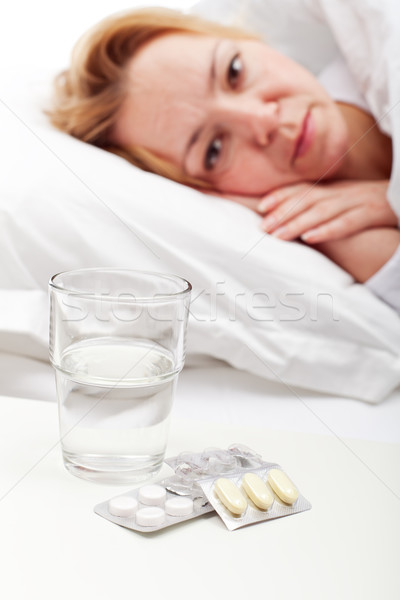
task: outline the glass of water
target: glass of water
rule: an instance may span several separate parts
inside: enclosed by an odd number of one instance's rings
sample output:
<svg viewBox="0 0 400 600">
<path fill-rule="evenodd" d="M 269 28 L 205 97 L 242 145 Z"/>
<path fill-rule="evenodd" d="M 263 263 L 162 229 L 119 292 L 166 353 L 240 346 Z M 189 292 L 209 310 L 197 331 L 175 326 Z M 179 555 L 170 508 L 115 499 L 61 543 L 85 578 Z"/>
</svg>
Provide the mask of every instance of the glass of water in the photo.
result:
<svg viewBox="0 0 400 600">
<path fill-rule="evenodd" d="M 108 483 L 124 483 L 142 481 L 155 475 L 161 467 L 165 454 L 170 416 L 178 375 L 184 365 L 186 329 L 190 301 L 191 283 L 174 275 L 109 268 L 94 268 L 59 273 L 50 279 L 50 360 L 55 369 L 59 413 L 60 439 L 65 467 L 72 473 L 83 478 Z"/>
</svg>

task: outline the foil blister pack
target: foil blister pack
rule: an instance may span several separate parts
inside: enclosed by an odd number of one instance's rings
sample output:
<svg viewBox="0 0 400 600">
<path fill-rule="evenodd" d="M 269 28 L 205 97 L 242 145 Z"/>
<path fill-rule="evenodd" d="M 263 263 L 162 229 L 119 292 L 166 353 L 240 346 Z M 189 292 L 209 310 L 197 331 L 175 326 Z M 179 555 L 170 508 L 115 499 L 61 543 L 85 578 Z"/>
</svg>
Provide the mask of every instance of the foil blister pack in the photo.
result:
<svg viewBox="0 0 400 600">
<path fill-rule="evenodd" d="M 179 496 L 167 490 L 167 480 L 155 484 L 146 485 L 110 499 L 95 506 L 95 513 L 117 524 L 126 528 L 147 533 L 159 530 L 202 515 L 215 510 L 201 493 L 192 495 Z"/>
<path fill-rule="evenodd" d="M 301 495 L 279 465 L 264 461 L 261 456 L 242 444 L 233 444 L 228 449 L 208 448 L 199 453 L 183 452 L 164 461 L 175 471 L 173 475 L 154 484 L 144 485 L 97 505 L 94 509 L 97 514 L 121 526 L 143 532 L 152 532 L 197 517 L 215 510 L 230 530 L 254 523 L 294 514 L 311 508 L 311 504 Z"/>
<path fill-rule="evenodd" d="M 248 525 L 291 515 L 311 509 L 311 503 L 299 493 L 296 487 L 279 465 L 269 465 L 233 474 L 228 477 L 208 479 L 200 482 L 200 486 L 205 496 L 224 522 L 228 529 L 233 530 Z"/>
</svg>

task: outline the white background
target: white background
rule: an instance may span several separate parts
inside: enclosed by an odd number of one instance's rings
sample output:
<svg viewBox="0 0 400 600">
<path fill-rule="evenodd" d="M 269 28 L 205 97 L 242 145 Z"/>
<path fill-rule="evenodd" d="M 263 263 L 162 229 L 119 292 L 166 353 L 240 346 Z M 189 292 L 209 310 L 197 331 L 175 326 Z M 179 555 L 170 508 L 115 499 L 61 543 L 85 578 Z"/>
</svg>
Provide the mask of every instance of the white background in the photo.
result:
<svg viewBox="0 0 400 600">
<path fill-rule="evenodd" d="M 103 18 L 113 13 L 135 7 L 146 6 L 163 6 L 185 10 L 195 3 L 194 0 L 144 0 L 140 1 L 106 0 L 69 0 L 63 3 L 56 0 L 18 0 L 14 2 L 0 3 L 0 68 L 5 70 L 32 68 L 36 70 L 61 70 L 67 66 L 71 50 L 76 40 L 90 27 Z"/>
</svg>

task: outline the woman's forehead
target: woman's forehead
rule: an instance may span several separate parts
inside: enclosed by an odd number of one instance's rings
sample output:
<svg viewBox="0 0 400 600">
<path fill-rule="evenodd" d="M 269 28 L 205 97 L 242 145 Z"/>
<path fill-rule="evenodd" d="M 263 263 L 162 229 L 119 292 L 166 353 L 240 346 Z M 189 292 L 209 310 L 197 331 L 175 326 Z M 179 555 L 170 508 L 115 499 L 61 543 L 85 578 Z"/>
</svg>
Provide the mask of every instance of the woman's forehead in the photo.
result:
<svg viewBox="0 0 400 600">
<path fill-rule="evenodd" d="M 124 145 L 138 145 L 175 160 L 183 157 L 184 149 L 192 130 L 198 126 L 205 109 L 205 104 L 210 87 L 209 83 L 215 48 L 219 40 L 213 37 L 191 34 L 172 34 L 159 37 L 145 45 L 130 62 L 128 66 L 128 94 L 120 113 L 115 129 L 118 142 Z"/>
<path fill-rule="evenodd" d="M 208 74 L 213 57 L 213 52 L 217 39 L 213 37 L 193 34 L 168 34 L 157 38 L 144 46 L 131 60 L 128 68 L 129 72 L 129 82 L 132 91 L 141 88 L 142 92 L 149 93 L 152 89 L 167 85 L 166 91 L 173 91 L 183 89 L 191 90 L 191 84 L 202 83 Z"/>
</svg>

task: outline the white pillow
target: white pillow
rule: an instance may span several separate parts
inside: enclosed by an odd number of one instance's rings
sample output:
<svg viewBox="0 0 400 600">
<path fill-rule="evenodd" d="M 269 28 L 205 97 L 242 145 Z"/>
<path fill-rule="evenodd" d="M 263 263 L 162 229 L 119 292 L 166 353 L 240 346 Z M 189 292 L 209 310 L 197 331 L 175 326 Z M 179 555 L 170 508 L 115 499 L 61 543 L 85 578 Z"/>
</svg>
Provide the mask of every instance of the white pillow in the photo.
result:
<svg viewBox="0 0 400 600">
<path fill-rule="evenodd" d="M 399 384 L 400 322 L 395 313 L 362 286 L 353 284 L 350 276 L 319 253 L 304 245 L 284 242 L 262 234 L 259 228 L 259 217 L 242 206 L 202 194 L 154 175 L 141 172 L 122 159 L 73 139 L 53 129 L 41 111 L 48 93 L 50 77 L 8 78 L 3 73 L 0 77 L 1 85 L 0 123 L 2 132 L 0 198 L 0 349 L 45 359 L 47 355 L 47 283 L 50 275 L 63 270 L 95 266 L 116 266 L 176 273 L 190 280 L 194 287 L 188 335 L 188 357 L 192 365 L 198 355 L 209 355 L 272 380 L 374 402 L 380 400 Z"/>
</svg>

